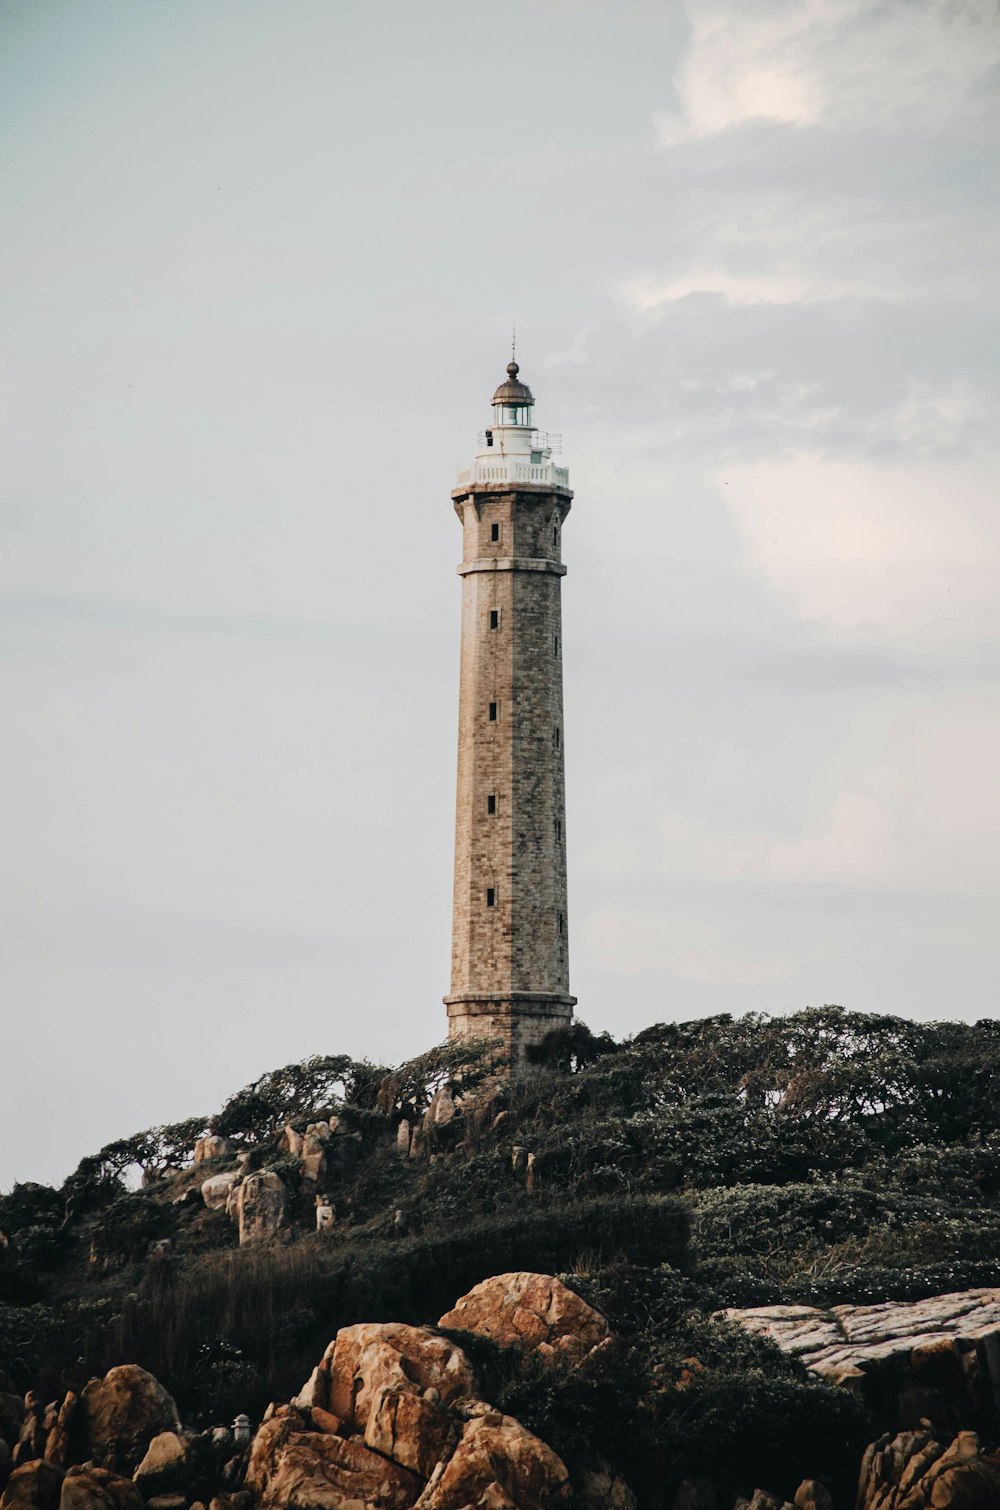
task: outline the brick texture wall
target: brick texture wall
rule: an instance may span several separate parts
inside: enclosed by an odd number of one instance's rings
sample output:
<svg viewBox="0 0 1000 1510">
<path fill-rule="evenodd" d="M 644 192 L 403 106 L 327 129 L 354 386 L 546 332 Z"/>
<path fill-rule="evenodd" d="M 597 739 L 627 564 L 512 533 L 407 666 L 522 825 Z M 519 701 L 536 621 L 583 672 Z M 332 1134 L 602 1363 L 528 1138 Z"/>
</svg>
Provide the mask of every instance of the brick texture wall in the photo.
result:
<svg viewBox="0 0 1000 1510">
<path fill-rule="evenodd" d="M 574 1000 L 569 994 L 561 620 L 560 603 L 562 526 L 572 498 L 570 491 L 543 487 L 478 484 L 452 494 L 463 527 L 462 626 L 452 979 L 448 1003 L 450 1036 L 498 1036 L 519 1057 L 525 1045 L 571 1017 Z"/>
</svg>

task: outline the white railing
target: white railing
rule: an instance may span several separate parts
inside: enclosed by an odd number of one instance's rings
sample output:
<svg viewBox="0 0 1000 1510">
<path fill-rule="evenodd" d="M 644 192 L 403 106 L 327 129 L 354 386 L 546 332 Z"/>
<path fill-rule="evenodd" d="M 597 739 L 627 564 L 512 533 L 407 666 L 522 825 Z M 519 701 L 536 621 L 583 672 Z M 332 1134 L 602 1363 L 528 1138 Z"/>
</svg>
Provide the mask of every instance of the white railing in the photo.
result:
<svg viewBox="0 0 1000 1510">
<path fill-rule="evenodd" d="M 568 488 L 568 468 L 559 467 L 550 462 L 534 463 L 512 458 L 508 460 L 475 461 L 471 467 L 459 471 L 457 479 L 458 487 L 480 482 L 528 482 Z"/>
</svg>

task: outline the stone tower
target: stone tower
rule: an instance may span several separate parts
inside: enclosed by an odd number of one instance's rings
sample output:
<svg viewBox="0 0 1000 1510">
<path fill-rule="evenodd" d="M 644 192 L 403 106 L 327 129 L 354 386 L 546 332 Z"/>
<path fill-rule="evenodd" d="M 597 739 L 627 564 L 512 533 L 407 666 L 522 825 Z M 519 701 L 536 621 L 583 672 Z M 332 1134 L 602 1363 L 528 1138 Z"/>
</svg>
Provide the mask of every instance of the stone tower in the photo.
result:
<svg viewBox="0 0 1000 1510">
<path fill-rule="evenodd" d="M 485 431 L 471 467 L 461 472 L 451 498 L 463 527 L 461 668 L 451 993 L 446 998 L 450 1037 L 502 1037 L 516 1063 L 525 1047 L 571 1019 L 575 998 L 569 994 L 561 623 L 562 527 L 572 501 L 567 470 L 552 463 L 552 445 L 532 424 L 533 397 L 513 360 L 493 397 L 493 426 Z"/>
</svg>

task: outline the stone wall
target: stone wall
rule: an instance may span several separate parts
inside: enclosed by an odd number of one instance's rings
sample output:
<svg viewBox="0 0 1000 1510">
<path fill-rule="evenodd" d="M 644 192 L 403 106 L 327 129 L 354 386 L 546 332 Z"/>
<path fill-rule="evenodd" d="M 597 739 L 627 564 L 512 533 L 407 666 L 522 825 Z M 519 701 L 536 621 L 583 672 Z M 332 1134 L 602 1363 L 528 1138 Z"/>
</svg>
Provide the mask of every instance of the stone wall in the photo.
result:
<svg viewBox="0 0 1000 1510">
<path fill-rule="evenodd" d="M 560 580 L 565 571 L 560 559 L 562 526 L 573 495 L 567 490 L 525 486 L 516 489 L 480 484 L 453 494 L 464 532 L 462 627 L 452 977 L 449 1005 L 449 1036 L 500 1036 L 517 1055 L 552 1027 L 571 1018 L 574 1000 L 569 994 Z"/>
</svg>

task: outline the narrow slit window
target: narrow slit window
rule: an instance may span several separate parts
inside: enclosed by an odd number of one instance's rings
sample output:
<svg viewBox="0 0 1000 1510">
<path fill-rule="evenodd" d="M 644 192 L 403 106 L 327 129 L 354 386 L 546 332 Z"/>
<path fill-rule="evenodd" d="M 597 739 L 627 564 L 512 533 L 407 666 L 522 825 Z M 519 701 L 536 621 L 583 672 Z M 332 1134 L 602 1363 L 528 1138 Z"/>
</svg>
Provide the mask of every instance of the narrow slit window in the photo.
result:
<svg viewBox="0 0 1000 1510">
<path fill-rule="evenodd" d="M 564 914 L 560 911 L 557 916 L 558 920 L 558 932 L 561 937 L 564 932 Z"/>
<path fill-rule="evenodd" d="M 497 710 L 498 706 L 496 702 L 489 702 L 489 721 L 497 721 Z"/>
<path fill-rule="evenodd" d="M 554 730 L 554 746 L 557 751 L 560 747 L 560 730 L 558 726 Z"/>
<path fill-rule="evenodd" d="M 555 635 L 553 638 L 553 652 L 554 656 L 558 657 L 560 650 L 560 643 L 559 636 Z"/>
<path fill-rule="evenodd" d="M 492 886 L 486 889 L 486 906 L 492 909 L 495 905 L 495 890 Z"/>
<path fill-rule="evenodd" d="M 553 526 L 553 537 L 552 542 L 554 546 L 558 546 L 559 540 L 558 526 Z"/>
<path fill-rule="evenodd" d="M 499 523 L 493 523 L 491 526 L 491 542 L 498 542 L 500 538 L 500 528 Z"/>
<path fill-rule="evenodd" d="M 489 626 L 491 630 L 496 630 L 499 626 L 499 611 L 495 609 L 491 609 L 489 617 Z"/>
<path fill-rule="evenodd" d="M 560 819 L 555 819 L 555 835 L 557 840 L 561 840 L 562 836 L 562 823 Z"/>
<path fill-rule="evenodd" d="M 488 815 L 496 815 L 496 794 L 489 794 L 487 797 L 487 811 Z"/>
</svg>

